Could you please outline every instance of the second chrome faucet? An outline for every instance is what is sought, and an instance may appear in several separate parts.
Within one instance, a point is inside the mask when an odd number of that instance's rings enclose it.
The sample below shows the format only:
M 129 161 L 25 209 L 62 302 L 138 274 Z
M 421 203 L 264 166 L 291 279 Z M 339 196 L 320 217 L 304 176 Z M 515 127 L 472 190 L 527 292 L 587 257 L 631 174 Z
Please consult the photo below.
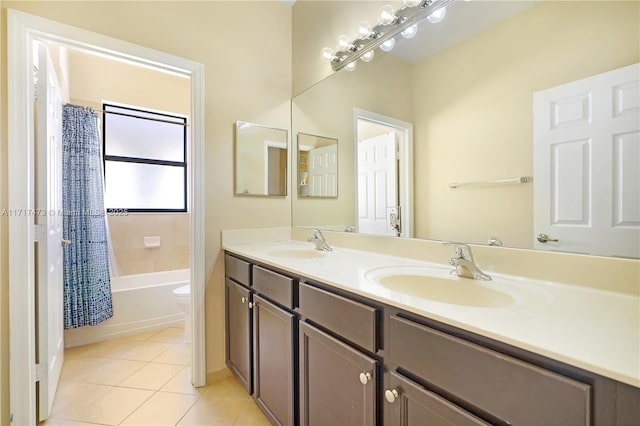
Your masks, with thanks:
M 455 257 L 449 258 L 449 263 L 456 268 L 456 274 L 460 277 L 470 278 L 480 280 L 492 280 L 491 276 L 481 271 L 475 263 L 471 249 L 467 244 L 455 242 L 442 242 L 446 245 L 451 245 L 455 247 Z

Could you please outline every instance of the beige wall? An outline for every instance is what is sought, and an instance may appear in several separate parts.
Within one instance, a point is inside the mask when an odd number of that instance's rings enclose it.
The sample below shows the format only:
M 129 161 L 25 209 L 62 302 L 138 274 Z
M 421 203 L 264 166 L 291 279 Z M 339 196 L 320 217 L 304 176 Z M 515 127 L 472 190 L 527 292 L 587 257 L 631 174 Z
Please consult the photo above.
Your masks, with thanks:
M 416 65 L 413 71 L 415 141 L 414 139 L 416 237 L 485 243 L 493 235 L 510 247 L 531 248 L 533 231 L 533 184 L 449 190 L 447 183 L 495 179 L 533 175 L 533 100 L 533 93 L 551 87 L 635 63 L 640 61 L 640 2 L 556 2 L 542 3 L 478 35 Z
M 63 48 L 58 50 L 66 53 L 68 69 L 69 92 L 72 103 L 92 107 L 98 110 L 102 109 L 102 102 L 107 101 L 164 112 L 190 116 L 190 94 L 189 79 L 101 57 Z M 116 259 L 116 272 L 120 275 L 126 275 L 189 268 L 189 215 L 182 213 L 170 213 L 154 214 L 130 213 L 126 216 L 108 216 L 110 233 Z M 161 236 L 161 246 L 154 248 L 144 248 L 143 238 L 147 236 Z
M 290 222 L 290 198 L 242 198 L 233 196 L 233 123 L 239 119 L 289 129 L 291 87 L 291 11 L 289 6 L 278 1 L 212 2 L 63 2 L 47 1 L 43 2 L 2 2 L 2 36 L 6 37 L 6 8 L 12 8 L 203 63 L 205 67 L 205 182 L 206 200 L 205 224 L 206 326 L 207 371 L 215 371 L 224 368 L 224 325 L 223 266 L 220 248 L 220 230 L 225 229 L 268 226 L 288 226 Z M 0 150 L 4 159 L 0 171 L 1 191 L 6 201 L 7 179 L 6 155 L 7 139 L 6 127 L 2 128 Z M 1 372 L 3 389 L 7 389 L 8 370 L 6 366 L 8 336 L 5 332 L 7 324 L 3 317 L 2 358 L 5 364 Z M 8 288 L 6 268 L 2 269 L 3 316 L 7 311 L 6 296 Z M 2 43 L 2 74 L 6 76 L 6 44 Z M 1 120 L 6 124 L 7 104 L 3 95 Z M 7 82 L 3 76 L 0 87 L 6 94 Z M 7 264 L 7 252 L 3 249 L 1 262 Z M 2 232 L 2 245 L 6 245 L 6 232 Z M 1 397 L 7 402 L 8 394 L 4 390 Z

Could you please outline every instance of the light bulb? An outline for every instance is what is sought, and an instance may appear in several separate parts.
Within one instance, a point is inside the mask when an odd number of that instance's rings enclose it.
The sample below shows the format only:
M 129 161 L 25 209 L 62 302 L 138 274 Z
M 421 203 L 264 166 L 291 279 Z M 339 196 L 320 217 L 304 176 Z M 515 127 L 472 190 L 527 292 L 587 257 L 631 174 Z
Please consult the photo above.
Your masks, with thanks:
M 344 50 L 348 50 L 351 48 L 352 44 L 350 38 L 345 35 L 340 35 L 338 38 L 338 45 L 340 49 Z
M 393 38 L 387 40 L 380 45 L 380 49 L 386 52 L 392 50 L 395 45 L 395 39 Z
M 335 57 L 333 48 L 327 47 L 326 47 L 321 50 L 321 55 L 322 59 L 329 61 L 333 60 L 334 56 Z
M 422 2 L 422 0 L 404 0 L 404 4 L 408 7 L 414 7 L 420 5 Z
M 375 51 L 371 50 L 362 55 L 360 59 L 364 62 L 369 62 L 373 60 L 374 56 L 374 52 Z
M 393 7 L 389 5 L 384 5 L 380 10 L 380 22 L 384 24 L 390 24 L 395 21 L 396 18 L 395 13 Z
M 433 12 L 433 13 L 427 16 L 427 19 L 432 23 L 437 23 L 441 22 L 444 18 L 446 14 L 446 9 L 447 8 L 443 7 Z
M 409 39 L 413 38 L 416 34 L 418 29 L 417 24 L 415 24 L 408 27 L 401 32 L 402 37 Z
M 355 70 L 358 62 L 354 61 L 346 65 L 344 68 L 346 71 L 351 72 Z
M 367 38 L 370 36 L 371 32 L 371 26 L 369 22 L 365 21 L 361 21 L 358 26 L 357 32 L 359 37 L 362 38 Z

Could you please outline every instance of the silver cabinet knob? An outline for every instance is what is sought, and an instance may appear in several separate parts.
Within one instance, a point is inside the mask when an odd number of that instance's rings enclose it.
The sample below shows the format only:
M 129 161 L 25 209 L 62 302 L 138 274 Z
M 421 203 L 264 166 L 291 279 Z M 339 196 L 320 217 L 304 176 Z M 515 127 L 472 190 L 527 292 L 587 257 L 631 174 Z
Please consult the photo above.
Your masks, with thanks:
M 557 242 L 560 240 L 551 238 L 546 234 L 542 233 L 537 235 L 537 240 L 541 243 L 553 242 Z
M 360 382 L 364 385 L 366 385 L 372 378 L 371 374 L 367 372 L 368 373 L 363 373 L 365 372 L 361 373 L 360 372 L 359 378 Z
M 257 306 L 257 302 L 253 303 L 255 302 L 249 302 L 248 307 L 250 308 L 248 309 L 252 309 L 256 304 Z
M 73 242 L 70 240 L 63 239 L 61 242 L 62 247 L 70 245 Z
M 399 392 L 395 389 L 390 389 L 392 390 L 386 390 L 385 393 L 385 399 L 390 403 L 394 403 L 399 396 Z
M 244 297 L 241 298 L 241 303 L 244 303 L 242 304 L 246 303 L 246 298 Z

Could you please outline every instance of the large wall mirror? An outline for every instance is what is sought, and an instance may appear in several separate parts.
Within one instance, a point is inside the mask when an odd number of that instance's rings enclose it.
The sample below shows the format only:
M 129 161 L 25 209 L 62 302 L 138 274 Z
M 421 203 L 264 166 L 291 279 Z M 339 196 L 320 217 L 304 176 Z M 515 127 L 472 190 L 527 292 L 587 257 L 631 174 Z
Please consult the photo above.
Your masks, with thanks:
M 292 226 L 359 231 L 358 218 L 363 214 L 358 202 L 358 186 L 363 184 L 357 172 L 357 111 L 365 110 L 413 125 L 412 188 L 413 238 L 462 241 L 475 244 L 501 244 L 507 247 L 564 251 L 610 256 L 637 257 L 640 244 L 640 204 L 632 199 L 623 206 L 617 233 L 631 242 L 632 251 L 618 250 L 599 236 L 577 247 L 563 244 L 573 237 L 557 237 L 555 225 L 544 228 L 536 222 L 539 210 L 567 217 L 566 224 L 576 230 L 591 220 L 583 213 L 598 204 L 610 210 L 614 182 L 604 188 L 610 194 L 590 200 L 575 192 L 561 203 L 536 206 L 534 189 L 553 184 L 534 172 L 534 93 L 640 63 L 640 6 L 638 2 L 595 1 L 591 2 L 457 1 L 448 6 L 445 19 L 437 25 L 422 22 L 414 39 L 396 38 L 396 47 L 388 53 L 376 50 L 373 62 L 359 62 L 354 72 L 338 71 L 295 97 L 292 102 L 292 132 L 327 135 L 340 139 L 338 172 L 340 192 L 337 198 L 312 200 L 299 196 L 293 198 Z M 621 160 L 619 173 L 628 194 L 639 193 L 640 135 L 637 128 L 615 137 L 617 158 Z M 552 155 L 576 155 L 547 168 L 559 167 L 559 173 L 587 183 L 600 181 L 594 174 L 599 154 L 586 155 L 588 144 L 561 145 L 570 148 Z M 569 121 L 587 119 L 601 106 L 596 96 L 586 99 L 580 95 L 556 101 L 554 111 Z M 636 127 L 640 121 L 637 78 L 615 87 L 625 88 L 624 113 Z M 508 181 L 504 184 L 455 185 L 451 184 Z M 371 10 L 363 4 L 363 19 L 372 19 Z M 550 238 L 543 244 L 537 240 L 542 232 Z M 318 14 L 320 2 L 312 10 Z M 585 139 L 578 136 L 568 142 Z
M 288 134 L 286 130 L 268 127 L 241 121 L 237 121 L 235 127 L 235 193 L 239 195 L 260 196 L 287 196 Z

